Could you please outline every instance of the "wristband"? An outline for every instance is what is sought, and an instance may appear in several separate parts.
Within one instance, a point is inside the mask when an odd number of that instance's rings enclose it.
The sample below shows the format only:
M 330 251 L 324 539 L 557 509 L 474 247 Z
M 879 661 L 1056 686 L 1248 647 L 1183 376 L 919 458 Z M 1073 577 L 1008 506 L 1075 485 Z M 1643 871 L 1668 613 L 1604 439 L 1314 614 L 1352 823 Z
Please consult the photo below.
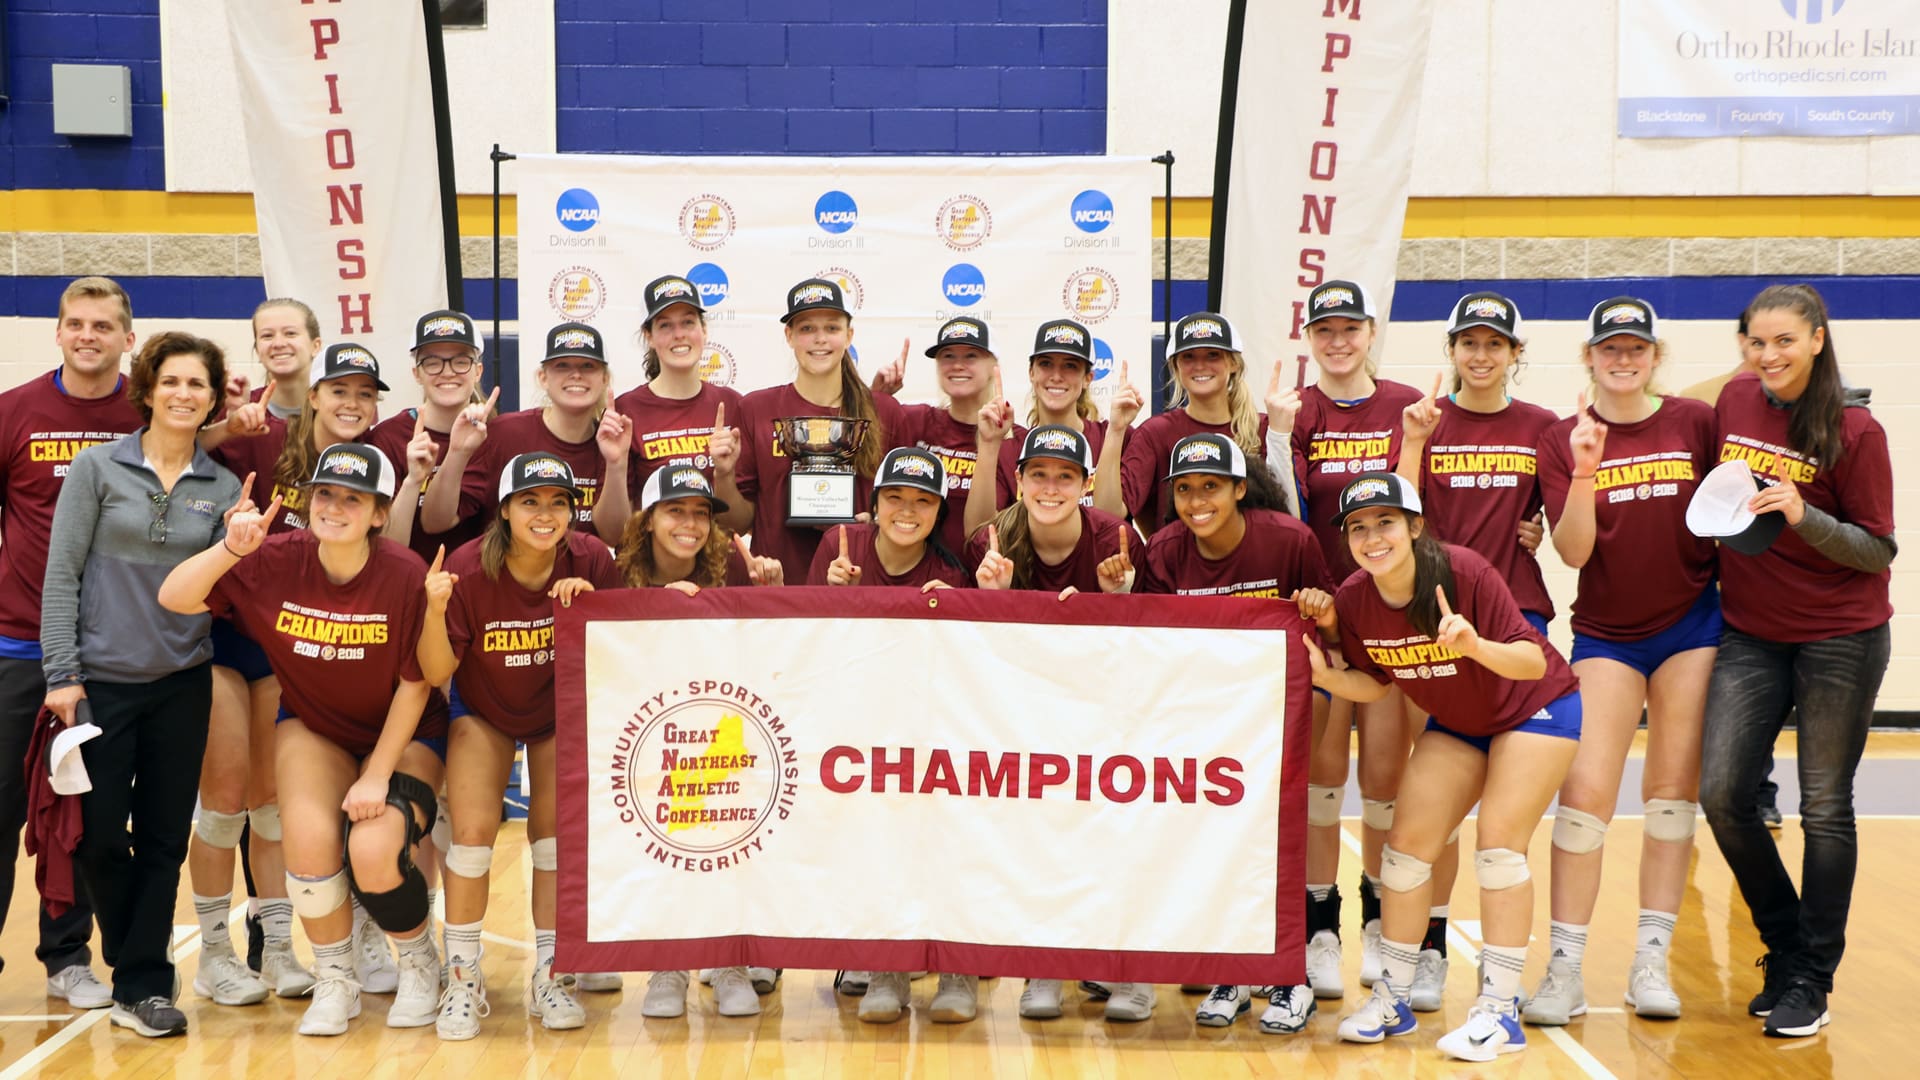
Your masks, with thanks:
M 1590 474 L 1570 474 L 1570 479 L 1575 480 L 1593 480 L 1596 474 L 1588 473 Z
M 221 541 L 221 545 L 226 551 L 230 555 L 236 559 L 244 559 L 244 555 L 234 551 L 223 536 Z

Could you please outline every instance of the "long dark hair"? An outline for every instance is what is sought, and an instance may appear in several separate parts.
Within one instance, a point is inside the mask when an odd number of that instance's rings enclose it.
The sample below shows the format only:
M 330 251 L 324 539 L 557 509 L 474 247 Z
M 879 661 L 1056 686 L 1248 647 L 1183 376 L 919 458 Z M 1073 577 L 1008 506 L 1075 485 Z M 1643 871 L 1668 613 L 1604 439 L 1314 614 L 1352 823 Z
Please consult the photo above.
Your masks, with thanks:
M 480 553 L 483 572 L 489 581 L 498 581 L 514 543 L 507 515 L 507 501 L 502 501 L 482 538 Z M 568 545 L 573 527 L 574 514 L 570 512 L 562 529 L 559 543 L 555 550 L 556 557 Z
M 1247 479 L 1247 490 L 1237 501 L 1236 505 L 1241 512 L 1257 509 L 1269 509 L 1289 514 L 1293 513 L 1285 491 L 1271 469 L 1262 461 L 1256 461 L 1250 458 Z M 1161 509 L 1163 521 L 1173 521 L 1179 518 L 1173 504 L 1173 484 L 1165 484 Z
M 1459 595 L 1449 556 L 1439 538 L 1426 527 L 1424 517 L 1408 514 L 1407 518 L 1410 530 L 1418 528 L 1412 544 L 1412 552 L 1415 563 L 1415 578 L 1413 596 L 1406 613 L 1414 631 L 1437 640 L 1441 615 L 1435 586 L 1443 587 L 1450 607 L 1457 613 L 1460 609 Z
M 1788 310 L 1805 319 L 1813 330 L 1824 331 L 1822 345 L 1814 357 L 1808 385 L 1803 394 L 1790 405 L 1789 442 L 1792 449 L 1808 457 L 1821 468 L 1831 468 L 1843 454 L 1842 432 L 1845 403 L 1833 334 L 1824 300 L 1812 286 L 1800 284 L 1770 286 L 1758 294 L 1741 316 L 1741 327 L 1747 327 L 1756 313 L 1772 310 Z

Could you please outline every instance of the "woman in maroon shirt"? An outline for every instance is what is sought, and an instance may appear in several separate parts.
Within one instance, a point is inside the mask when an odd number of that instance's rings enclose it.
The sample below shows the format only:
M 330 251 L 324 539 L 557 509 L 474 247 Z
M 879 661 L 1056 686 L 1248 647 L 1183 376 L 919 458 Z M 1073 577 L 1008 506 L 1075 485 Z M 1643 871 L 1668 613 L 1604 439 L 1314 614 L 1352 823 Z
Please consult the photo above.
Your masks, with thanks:
M 158 596 L 172 612 L 232 614 L 241 629 L 260 644 L 280 682 L 282 704 L 276 734 L 276 778 L 281 806 L 288 889 L 314 950 L 317 985 L 298 1030 L 307 1035 L 341 1035 L 361 1009 L 348 890 L 400 947 L 400 970 L 388 1027 L 433 1024 L 439 996 L 440 963 L 431 932 L 429 890 L 416 861 L 419 844 L 434 821 L 445 746 L 445 703 L 422 676 L 415 654 L 423 614 L 425 568 L 411 551 L 380 536 L 395 489 L 391 466 L 379 452 L 362 444 L 336 444 L 321 451 L 305 492 L 308 529 L 267 536 L 280 508 L 277 497 L 262 513 L 235 514 L 225 542 L 187 561 L 170 573 Z M 342 811 L 347 821 L 343 867 Z
M 996 456 L 982 454 L 978 432 L 988 406 L 999 405 L 1003 411 L 1009 408 L 1001 399 L 1000 371 L 986 322 L 971 316 L 957 316 L 943 323 L 924 355 L 934 360 L 939 389 L 948 402 L 944 406 L 913 404 L 901 406 L 901 428 L 889 435 L 890 444 L 929 450 L 940 458 L 951 490 L 961 508 L 967 504 L 972 488 L 992 485 Z M 874 378 L 875 393 L 896 394 L 902 385 L 908 349 L 904 348 L 899 360 Z M 955 512 L 942 521 L 941 540 L 949 550 L 961 549 L 968 535 L 964 513 Z
M 1891 466 L 1885 430 L 1865 407 L 1865 394 L 1843 385 L 1825 303 L 1810 286 L 1769 287 L 1747 307 L 1749 340 L 1760 350 L 1759 372 L 1730 380 L 1717 403 L 1720 460 L 1745 460 L 1766 486 L 1748 506 L 1776 536 L 1729 538 L 1719 550 L 1725 628 L 1710 683 L 1702 754 L 1701 803 L 1766 946 L 1764 986 L 1748 1010 L 1766 1017 L 1765 1034 L 1790 1038 L 1814 1033 L 1829 1020 L 1826 1001 L 1841 957 L 1857 859 L 1852 786 L 1890 653 L 1889 565 L 1895 553 Z M 1805 845 L 1798 892 L 1757 810 L 1757 794 L 1775 738 L 1790 708 L 1798 710 L 1798 775 Z
M 445 857 L 447 982 L 435 1024 L 441 1040 L 471 1040 L 488 1008 L 479 945 L 500 808 L 518 742 L 525 744 L 531 793 L 527 819 L 533 877 L 531 900 L 537 953 L 528 998 L 528 1011 L 550 1030 L 583 1027 L 586 1013 L 571 993 L 571 978 L 554 976 L 557 856 L 555 790 L 553 627 L 556 601 L 563 608 L 581 593 L 620 586 L 618 573 L 604 543 L 571 527 L 579 492 L 569 466 L 555 455 L 537 452 L 513 457 L 500 478 L 500 510 L 483 536 L 434 561 L 425 581 L 426 605 L 419 651 L 421 671 L 436 686 L 452 678 L 446 788 L 452 835 Z
M 947 499 L 947 481 L 941 460 L 928 450 L 901 446 L 886 454 L 873 488 L 872 523 L 839 526 L 835 531 L 837 541 L 821 543 L 806 584 L 841 586 L 903 586 L 923 589 L 972 586 L 971 577 L 956 555 L 939 539 L 940 525 L 952 511 Z
M 672 463 L 710 471 L 712 464 L 708 445 L 715 415 L 726 408 L 738 419 L 742 395 L 732 388 L 707 381 L 708 346 L 706 318 L 697 287 L 684 277 L 667 274 L 648 283 L 644 293 L 647 316 L 640 326 L 646 348 L 643 363 L 646 382 L 614 399 L 614 408 L 633 422 L 633 459 L 628 468 L 629 500 L 637 503 L 642 486 L 655 471 Z
M 1403 476 L 1368 472 L 1343 488 L 1335 520 L 1361 570 L 1340 587 L 1323 630 L 1335 623 L 1348 669 L 1335 669 L 1311 634 L 1306 639 L 1315 685 L 1352 701 L 1379 700 L 1396 684 L 1430 716 L 1409 760 L 1399 793 L 1407 813 L 1397 814 L 1382 855 L 1382 975 L 1369 1000 L 1340 1023 L 1341 1039 L 1368 1043 L 1413 1032 L 1418 1026 L 1408 1001 L 1432 893 L 1432 864 L 1469 809 L 1478 801 L 1475 863 L 1484 932 L 1480 994 L 1462 1026 L 1438 1040 L 1441 1052 L 1464 1060 L 1485 1061 L 1526 1048 L 1516 1002 L 1533 918 L 1533 895 L 1526 853 L 1533 831 L 1566 774 L 1581 734 L 1579 684 L 1562 658 L 1522 616 L 1508 588 L 1486 560 L 1466 548 L 1441 544 L 1426 527 L 1420 496 Z
M 421 316 L 415 323 L 412 374 L 422 393 L 422 404 L 388 417 L 373 427 L 363 440 L 384 452 L 401 476 L 393 514 L 385 535 L 406 544 L 426 562 L 443 546 L 452 551 L 479 535 L 487 523 L 478 519 L 463 520 L 447 531 L 436 533 L 419 526 L 418 515 L 432 481 L 438 478 L 453 428 L 461 413 L 474 406 L 491 406 L 498 394 L 483 401 L 479 393 L 482 372 L 482 344 L 471 319 L 463 313 L 444 309 Z M 447 473 L 449 484 L 460 483 L 460 473 Z

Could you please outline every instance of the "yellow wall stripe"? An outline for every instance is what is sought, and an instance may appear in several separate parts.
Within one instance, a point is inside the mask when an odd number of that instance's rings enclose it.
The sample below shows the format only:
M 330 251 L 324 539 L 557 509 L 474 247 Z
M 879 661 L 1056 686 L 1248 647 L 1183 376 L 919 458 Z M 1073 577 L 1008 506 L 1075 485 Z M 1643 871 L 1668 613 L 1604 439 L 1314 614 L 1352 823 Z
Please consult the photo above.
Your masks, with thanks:
M 248 234 L 258 231 L 251 193 L 194 193 L 142 191 L 72 190 L 0 191 L 0 231 L 123 234 Z M 459 227 L 464 236 L 491 236 L 491 196 L 458 196 Z M 502 199 L 501 234 L 512 235 L 516 232 L 515 199 L 509 195 Z

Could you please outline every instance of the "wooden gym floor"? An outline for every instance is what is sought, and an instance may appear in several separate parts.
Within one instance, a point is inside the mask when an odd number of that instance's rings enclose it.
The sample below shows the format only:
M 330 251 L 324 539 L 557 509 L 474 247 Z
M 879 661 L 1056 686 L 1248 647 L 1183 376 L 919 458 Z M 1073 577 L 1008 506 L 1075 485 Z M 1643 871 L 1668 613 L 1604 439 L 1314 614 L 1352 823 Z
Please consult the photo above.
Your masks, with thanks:
M 255 1008 L 219 1008 L 186 991 L 182 1003 L 192 1027 L 184 1038 L 150 1041 L 109 1025 L 106 1010 L 78 1013 L 44 994 L 43 974 L 33 957 L 32 864 L 23 857 L 0 951 L 9 963 L 0 978 L 0 1077 L 317 1076 L 980 1076 L 1194 1077 L 1300 1075 L 1623 1077 L 1808 1077 L 1894 1074 L 1909 1047 L 1872 1004 L 1878 992 L 1904 986 L 1920 954 L 1904 912 L 1920 888 L 1920 814 L 1911 794 L 1920 784 L 1920 734 L 1875 733 L 1860 778 L 1860 861 L 1846 957 L 1831 1004 L 1834 1023 L 1822 1035 L 1800 1040 L 1766 1040 L 1743 1006 L 1760 982 L 1752 963 L 1761 951 L 1744 907 L 1704 825 L 1672 955 L 1672 977 L 1687 1012 L 1680 1021 L 1643 1021 L 1620 1007 L 1633 942 L 1639 818 L 1623 815 L 1610 833 L 1605 881 L 1584 969 L 1591 1014 L 1560 1030 L 1528 1027 L 1528 1051 L 1484 1066 L 1445 1062 L 1431 1047 L 1468 1009 L 1479 926 L 1470 874 L 1454 894 L 1449 990 L 1442 1013 L 1422 1015 L 1419 1033 L 1378 1046 L 1343 1045 L 1334 1038 L 1339 1015 L 1359 1004 L 1357 916 L 1358 820 L 1348 818 L 1340 879 L 1346 900 L 1346 1001 L 1324 1002 L 1306 1034 L 1262 1036 L 1255 1023 L 1261 1005 L 1229 1029 L 1196 1028 L 1191 1019 L 1198 998 L 1163 985 L 1154 1019 L 1135 1025 L 1108 1024 L 1076 988 L 1068 991 L 1067 1016 L 1047 1023 L 1017 1017 L 1018 978 L 983 981 L 981 1018 L 966 1025 L 934 1025 L 917 1013 L 892 1026 L 862 1025 L 855 1016 L 857 999 L 835 996 L 830 972 L 790 971 L 757 1018 L 721 1019 L 696 981 L 685 1020 L 645 1020 L 638 1014 L 646 977 L 629 974 L 625 993 L 581 995 L 591 1020 L 581 1031 L 547 1032 L 523 1010 L 533 937 L 525 908 L 525 832 L 510 823 L 497 845 L 485 962 L 492 1014 L 471 1043 L 440 1043 L 431 1028 L 394 1031 L 382 1024 L 390 996 L 368 995 L 349 1035 L 327 1040 L 292 1034 L 305 1002 L 272 1000 Z M 182 977 L 190 985 L 200 941 L 184 887 L 175 922 Z M 1535 833 L 1537 945 L 1546 938 L 1548 827 Z M 1790 815 L 1778 841 L 1796 876 L 1801 845 L 1790 782 L 1780 802 Z M 931 977 L 914 983 L 914 1002 L 923 1010 L 934 986 Z M 1782 778 L 1791 781 L 1791 738 L 1780 744 Z M 1536 983 L 1545 960 L 1536 947 L 1525 983 Z M 1622 799 L 1621 815 L 1637 814 L 1637 801 Z M 1630 763 L 1628 792 L 1637 787 L 1637 759 Z

